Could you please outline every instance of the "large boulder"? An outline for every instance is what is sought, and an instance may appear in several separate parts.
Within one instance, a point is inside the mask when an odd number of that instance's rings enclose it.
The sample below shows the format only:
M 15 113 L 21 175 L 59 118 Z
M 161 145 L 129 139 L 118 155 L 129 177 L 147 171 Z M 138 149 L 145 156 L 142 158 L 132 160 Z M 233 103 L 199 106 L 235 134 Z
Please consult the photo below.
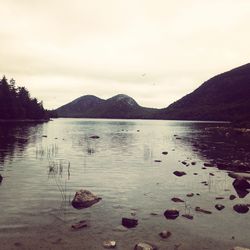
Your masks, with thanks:
M 250 184 L 246 179 L 242 178 L 238 178 L 234 180 L 233 185 L 235 189 L 239 189 L 243 190 L 250 189 Z
M 81 209 L 90 207 L 101 200 L 103 198 L 98 197 L 89 191 L 87 190 L 81 190 L 77 192 L 76 193 L 74 197 L 74 198 L 71 203 L 73 207 L 77 209 Z

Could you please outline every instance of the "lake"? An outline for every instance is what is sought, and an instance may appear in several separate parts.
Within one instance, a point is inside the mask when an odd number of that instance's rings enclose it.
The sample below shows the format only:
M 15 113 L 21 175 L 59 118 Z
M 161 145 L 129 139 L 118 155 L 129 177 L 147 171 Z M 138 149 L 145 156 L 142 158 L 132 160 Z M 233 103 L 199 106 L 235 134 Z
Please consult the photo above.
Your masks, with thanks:
M 117 249 L 133 249 L 136 243 L 145 241 L 154 243 L 161 249 L 229 249 L 237 245 L 250 247 L 250 213 L 238 214 L 233 209 L 233 205 L 241 203 L 250 204 L 250 194 L 240 198 L 232 185 L 233 179 L 228 176 L 228 171 L 210 167 L 204 168 L 204 163 L 232 162 L 250 163 L 250 138 L 240 134 L 228 134 L 215 128 L 226 124 L 198 122 L 135 120 L 75 119 L 56 119 L 47 123 L 37 124 L 26 124 L 0 123 L 0 173 L 4 178 L 0 187 L 0 229 L 1 249 L 103 249 L 102 244 L 104 240 L 113 239 L 117 241 Z M 76 191 L 86 189 L 103 198 L 100 202 L 89 208 L 81 210 L 74 209 L 70 203 Z M 165 209 L 177 208 L 181 214 L 193 215 L 193 221 L 180 216 L 175 220 L 168 220 L 163 216 Z M 131 229 L 120 228 L 122 217 L 138 218 L 138 227 Z M 78 230 L 72 230 L 71 225 L 81 220 L 87 220 L 88 227 Z M 167 239 L 161 239 L 158 234 L 164 230 L 170 231 L 172 235 Z M 205 214 L 194 210 L 197 206 L 212 212 L 212 214 Z M 185 176 L 177 177 L 172 173 L 177 170 L 186 172 Z M 184 199 L 185 203 L 175 203 L 170 199 L 174 197 Z M 216 204 L 223 204 L 226 208 L 219 212 L 215 207 Z M 230 195 L 236 195 L 236 200 L 229 200 Z M 101 137 L 96 139 L 90 137 L 94 135 Z M 191 197 L 186 197 L 191 193 L 195 194 Z

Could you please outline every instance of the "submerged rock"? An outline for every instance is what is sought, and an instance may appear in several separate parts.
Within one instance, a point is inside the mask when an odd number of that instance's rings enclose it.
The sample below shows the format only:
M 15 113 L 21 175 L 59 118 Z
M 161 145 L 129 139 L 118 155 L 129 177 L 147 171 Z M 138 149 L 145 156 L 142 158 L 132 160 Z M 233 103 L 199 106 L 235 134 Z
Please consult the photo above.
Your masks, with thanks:
M 249 211 L 249 207 L 247 205 L 243 204 L 237 204 L 232 208 L 238 213 L 242 213 L 243 214 L 248 212 Z
M 158 247 L 150 243 L 145 242 L 141 242 L 137 244 L 136 244 L 134 248 L 134 250 L 158 250 Z
M 164 239 L 170 238 L 169 237 L 173 234 L 170 232 L 165 230 L 160 233 L 159 234 L 160 237 Z
M 212 212 L 201 208 L 200 207 L 196 207 L 195 210 L 195 211 L 200 212 L 207 214 L 212 214 Z
M 224 209 L 225 207 L 225 206 L 221 204 L 217 204 L 216 203 L 215 208 L 220 211 Z
M 184 176 L 182 175 L 186 175 L 187 174 L 183 171 L 174 171 L 173 174 L 179 177 Z
M 164 217 L 165 215 L 166 219 L 172 219 L 172 220 L 176 219 L 179 215 L 179 211 L 174 209 L 168 209 L 170 210 L 166 210 L 164 213 Z
M 103 247 L 109 249 L 117 247 L 116 246 L 116 241 L 112 240 L 107 240 L 103 242 Z
M 231 195 L 230 194 L 229 199 L 232 200 L 236 199 L 236 196 L 235 195 Z
M 187 219 L 192 220 L 193 220 L 193 216 L 189 214 L 184 214 L 181 216 Z
M 203 165 L 206 167 L 212 167 L 214 166 L 210 163 L 204 163 Z
M 87 227 L 87 222 L 84 220 L 81 221 L 72 225 L 71 227 L 74 229 L 80 229 L 86 227 Z
M 71 203 L 74 208 L 79 209 L 87 208 L 93 205 L 101 200 L 102 198 L 96 196 L 89 191 L 87 190 L 81 190 L 77 192 L 76 193 L 74 197 L 74 198 Z
M 99 139 L 100 137 L 96 135 L 92 135 L 94 136 L 90 136 L 89 138 L 94 139 Z
M 173 197 L 175 198 L 170 199 L 174 202 L 183 202 L 185 201 L 179 198 Z
M 137 226 L 138 225 L 138 221 L 137 219 L 129 218 L 122 218 L 122 225 L 127 228 L 132 228 Z

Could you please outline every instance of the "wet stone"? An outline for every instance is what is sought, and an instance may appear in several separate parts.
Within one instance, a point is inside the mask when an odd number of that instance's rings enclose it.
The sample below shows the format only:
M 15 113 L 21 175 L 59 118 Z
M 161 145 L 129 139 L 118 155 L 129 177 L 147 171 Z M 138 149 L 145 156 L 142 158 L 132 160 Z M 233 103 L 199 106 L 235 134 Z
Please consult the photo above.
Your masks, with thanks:
M 122 218 L 122 225 L 127 228 L 133 228 L 137 226 L 138 225 L 138 221 L 137 219 L 129 218 Z
M 165 230 L 160 233 L 159 234 L 160 237 L 164 239 L 170 238 L 169 237 L 173 234 L 170 232 Z
M 236 196 L 235 195 L 231 195 L 230 194 L 229 199 L 232 200 L 236 199 Z
M 163 151 L 162 153 L 163 155 L 167 155 L 169 153 L 167 151 Z
M 83 220 L 79 222 L 74 224 L 71 226 L 72 228 L 77 230 L 82 228 L 87 227 L 87 222 L 84 220 Z
M 187 219 L 192 220 L 193 220 L 193 216 L 189 214 L 184 214 L 181 216 Z
M 179 211 L 174 209 L 168 209 L 170 210 L 166 210 L 164 213 L 164 217 L 165 215 L 166 219 L 171 219 L 172 220 L 176 219 L 179 215 Z
M 150 243 L 145 242 L 141 242 L 137 244 L 136 245 L 134 248 L 134 250 L 158 250 L 158 247 Z
M 212 212 L 201 208 L 200 207 L 196 207 L 195 210 L 195 211 L 204 213 L 205 214 L 212 214 Z
M 116 246 L 116 241 L 112 240 L 107 240 L 103 242 L 103 247 L 109 249 L 115 248 Z
M 183 171 L 174 171 L 173 174 L 179 177 L 186 175 L 187 174 Z
M 183 202 L 185 201 L 179 198 L 173 197 L 175 198 L 170 199 L 174 202 Z
M 243 204 L 236 204 L 233 208 L 237 213 L 241 213 L 242 214 L 247 213 L 249 211 L 249 207 L 247 205 Z
M 217 204 L 216 203 L 215 208 L 220 211 L 224 209 L 225 207 L 225 206 L 221 204 Z
M 98 197 L 89 191 L 87 190 L 81 190 L 77 192 L 76 193 L 74 197 L 74 198 L 71 203 L 74 208 L 79 209 L 87 208 L 93 205 L 101 200 L 103 198 Z
M 189 197 L 193 197 L 194 195 L 194 193 L 189 193 L 185 196 Z

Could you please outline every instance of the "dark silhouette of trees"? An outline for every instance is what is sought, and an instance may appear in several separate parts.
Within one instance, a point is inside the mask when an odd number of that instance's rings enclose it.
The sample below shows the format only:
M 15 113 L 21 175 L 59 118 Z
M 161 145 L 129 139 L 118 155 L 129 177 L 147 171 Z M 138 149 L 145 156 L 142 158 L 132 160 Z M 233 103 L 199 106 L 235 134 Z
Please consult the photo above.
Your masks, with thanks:
M 49 113 L 43 108 L 43 103 L 39 101 L 35 98 L 30 97 L 29 91 L 24 87 L 17 87 L 14 79 L 12 79 L 8 82 L 7 78 L 4 75 L 0 82 L 0 119 L 46 119 L 49 117 Z

